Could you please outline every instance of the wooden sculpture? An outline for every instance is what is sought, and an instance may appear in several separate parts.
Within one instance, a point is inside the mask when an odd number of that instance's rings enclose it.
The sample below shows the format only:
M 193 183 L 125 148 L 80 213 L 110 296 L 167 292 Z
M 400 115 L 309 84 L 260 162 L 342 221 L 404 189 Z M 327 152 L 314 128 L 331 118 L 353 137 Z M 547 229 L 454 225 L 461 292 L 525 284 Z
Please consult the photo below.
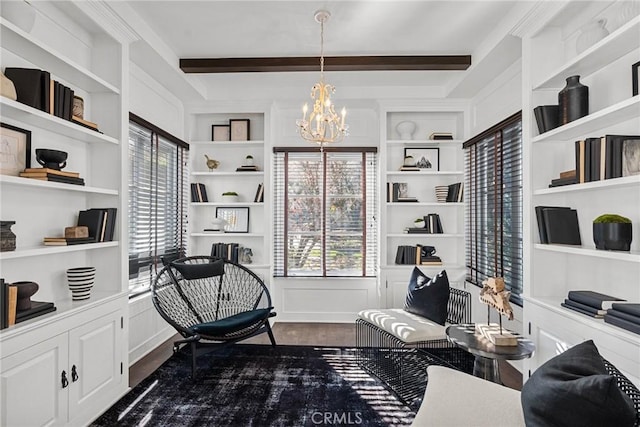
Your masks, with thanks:
M 502 328 L 502 315 L 507 316 L 508 320 L 513 320 L 514 316 L 512 308 L 509 302 L 510 292 L 505 290 L 504 279 L 500 277 L 494 277 L 483 281 L 483 287 L 480 291 L 479 298 L 481 302 L 487 304 L 487 324 L 476 324 L 476 330 L 496 345 L 501 345 L 510 346 L 517 345 L 517 340 L 516 336 Z M 499 324 L 495 324 L 490 323 L 490 308 L 496 309 L 499 314 Z

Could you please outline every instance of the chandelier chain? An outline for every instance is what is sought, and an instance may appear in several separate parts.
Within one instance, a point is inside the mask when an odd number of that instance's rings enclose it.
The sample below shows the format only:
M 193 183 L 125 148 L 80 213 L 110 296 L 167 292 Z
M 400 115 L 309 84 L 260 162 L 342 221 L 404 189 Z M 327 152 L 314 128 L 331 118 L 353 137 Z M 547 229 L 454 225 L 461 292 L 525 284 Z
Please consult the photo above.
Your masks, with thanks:
M 324 20 L 326 19 L 322 19 L 320 24 L 321 26 L 321 33 L 320 54 L 320 67 L 321 65 L 320 72 L 321 76 L 321 81 L 324 81 L 323 75 L 324 69 L 324 57 L 323 53 L 324 49 Z

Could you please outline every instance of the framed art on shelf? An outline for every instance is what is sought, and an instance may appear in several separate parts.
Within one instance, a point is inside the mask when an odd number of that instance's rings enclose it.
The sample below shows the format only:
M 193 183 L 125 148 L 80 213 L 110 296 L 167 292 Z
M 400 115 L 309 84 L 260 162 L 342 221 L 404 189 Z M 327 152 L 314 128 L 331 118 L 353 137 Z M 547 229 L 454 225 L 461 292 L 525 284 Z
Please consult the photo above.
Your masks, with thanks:
M 15 176 L 19 176 L 19 173 L 30 167 L 31 145 L 31 131 L 23 129 L 10 125 L 4 123 L 0 123 L 0 174 Z
M 212 141 L 229 141 L 230 139 L 230 126 L 228 125 L 212 125 Z
M 249 233 L 249 207 L 216 207 L 216 218 L 223 219 L 226 223 L 223 230 L 228 233 Z
M 404 154 L 405 158 L 410 155 L 415 161 L 415 166 L 421 169 L 432 171 L 439 171 L 439 147 L 417 148 L 408 148 L 408 147 L 404 149 Z
M 229 119 L 230 133 L 230 141 L 246 141 L 250 140 L 250 119 Z

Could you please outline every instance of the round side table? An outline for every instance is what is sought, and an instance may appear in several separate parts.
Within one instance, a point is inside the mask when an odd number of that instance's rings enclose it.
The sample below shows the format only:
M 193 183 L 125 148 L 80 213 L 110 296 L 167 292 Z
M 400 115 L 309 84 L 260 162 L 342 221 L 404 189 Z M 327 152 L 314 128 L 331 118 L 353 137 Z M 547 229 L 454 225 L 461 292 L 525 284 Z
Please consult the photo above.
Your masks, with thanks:
M 521 336 L 517 337 L 518 344 L 515 346 L 497 346 L 492 343 L 481 335 L 475 333 L 475 324 L 460 324 L 447 327 L 446 332 L 447 339 L 457 346 L 467 351 L 475 356 L 473 375 L 479 377 L 501 384 L 498 362 L 500 360 L 519 360 L 531 357 L 535 349 L 535 344 L 530 340 Z

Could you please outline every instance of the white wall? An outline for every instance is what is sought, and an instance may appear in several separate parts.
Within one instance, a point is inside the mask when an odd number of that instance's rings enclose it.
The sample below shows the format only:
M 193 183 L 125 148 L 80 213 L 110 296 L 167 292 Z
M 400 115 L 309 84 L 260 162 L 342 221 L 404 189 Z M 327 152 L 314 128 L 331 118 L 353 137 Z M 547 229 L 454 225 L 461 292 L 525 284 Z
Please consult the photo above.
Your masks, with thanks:
M 135 64 L 130 63 L 130 108 L 132 112 L 177 137 L 183 138 L 184 130 L 184 106 L 177 98 Z M 163 342 L 173 336 L 176 332 L 170 325 L 159 316 L 153 305 L 149 293 L 129 301 L 129 361 L 130 365 L 134 363 Z

